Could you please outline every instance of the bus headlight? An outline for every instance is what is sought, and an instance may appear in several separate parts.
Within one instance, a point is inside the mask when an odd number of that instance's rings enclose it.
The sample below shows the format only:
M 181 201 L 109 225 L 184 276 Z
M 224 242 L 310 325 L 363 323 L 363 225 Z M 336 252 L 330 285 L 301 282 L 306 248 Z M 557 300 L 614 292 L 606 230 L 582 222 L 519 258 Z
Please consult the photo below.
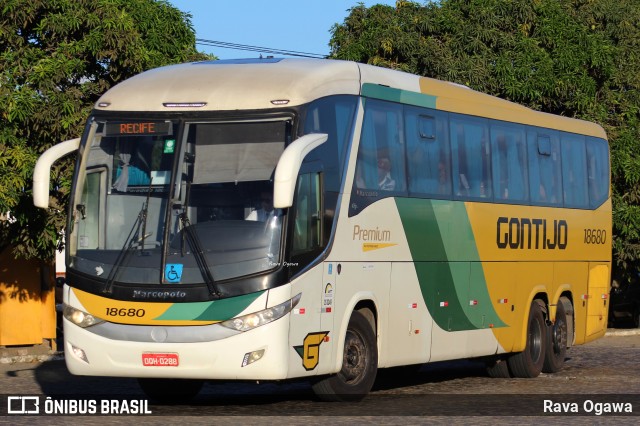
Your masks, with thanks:
M 253 313 L 231 319 L 220 323 L 223 326 L 235 330 L 243 332 L 272 322 L 282 317 L 291 311 L 298 303 L 301 297 L 301 293 L 293 298 L 276 306 Z
M 65 305 L 63 312 L 63 317 L 80 327 L 85 328 L 104 322 L 102 319 L 68 305 Z

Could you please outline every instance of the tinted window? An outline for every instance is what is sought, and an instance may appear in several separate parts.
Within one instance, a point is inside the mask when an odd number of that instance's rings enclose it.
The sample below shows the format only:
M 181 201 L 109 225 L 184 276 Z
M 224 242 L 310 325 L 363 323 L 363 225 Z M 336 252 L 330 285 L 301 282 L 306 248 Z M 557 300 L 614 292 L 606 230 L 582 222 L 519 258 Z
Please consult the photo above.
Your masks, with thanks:
M 305 157 L 305 161 L 320 161 L 324 164 L 325 176 L 325 185 L 327 190 L 338 192 L 344 165 L 343 159 L 346 152 L 345 147 L 352 133 L 353 124 L 358 98 L 354 96 L 331 96 L 314 101 L 308 107 L 301 128 L 300 134 L 321 133 L 328 133 L 328 140 Z
M 534 204 L 555 205 L 562 205 L 562 193 L 560 143 L 558 139 L 557 132 L 551 131 L 538 132 L 534 128 L 527 134 L 528 154 L 530 199 Z
M 559 131 L 487 119 L 376 100 L 367 99 L 356 168 L 350 215 L 355 214 L 388 192 L 418 197 L 482 201 L 577 208 L 597 208 L 609 197 L 609 161 L 608 146 L 605 140 Z
M 609 173 L 608 146 L 605 140 L 588 137 L 586 146 L 587 150 L 587 157 L 588 187 L 590 203 L 590 208 L 596 208 L 602 204 L 608 197 L 609 189 Z
M 564 202 L 566 207 L 574 207 L 585 208 L 589 206 L 588 197 L 587 170 L 586 149 L 584 136 L 566 133 L 561 135 L 562 147 L 562 166 Z
M 491 132 L 493 159 L 493 175 L 494 195 L 496 200 L 501 200 L 517 202 L 528 200 L 528 181 L 526 157 L 526 143 L 524 130 L 524 126 L 512 125 L 491 125 Z
M 458 198 L 491 198 L 491 194 L 490 147 L 487 120 L 461 116 L 452 114 L 450 122 L 450 135 L 452 158 L 453 189 L 454 195 Z
M 356 169 L 355 186 L 360 189 L 395 192 L 405 190 L 405 174 L 402 105 L 366 99 L 365 113 Z
M 316 173 L 302 174 L 298 178 L 296 195 L 292 245 L 292 255 L 298 254 L 313 250 L 320 247 L 321 243 L 321 221 L 319 220 L 321 213 L 321 209 L 320 174 Z
M 408 189 L 410 194 L 425 194 L 435 196 L 449 196 L 451 192 L 450 153 L 447 128 L 446 113 L 416 108 L 405 108 L 405 126 L 406 132 Z

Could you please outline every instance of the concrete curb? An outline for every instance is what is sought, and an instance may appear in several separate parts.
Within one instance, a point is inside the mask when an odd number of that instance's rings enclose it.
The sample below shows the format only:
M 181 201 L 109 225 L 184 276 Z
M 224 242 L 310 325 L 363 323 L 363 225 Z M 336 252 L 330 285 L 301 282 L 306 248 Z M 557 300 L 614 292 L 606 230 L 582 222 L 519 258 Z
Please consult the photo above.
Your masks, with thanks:
M 0 364 L 28 363 L 39 363 L 43 362 L 50 361 L 64 360 L 64 352 L 53 352 L 48 354 L 32 354 L 12 356 L 0 357 Z
M 640 329 L 608 329 L 605 335 L 605 337 L 627 336 L 629 336 L 640 335 Z

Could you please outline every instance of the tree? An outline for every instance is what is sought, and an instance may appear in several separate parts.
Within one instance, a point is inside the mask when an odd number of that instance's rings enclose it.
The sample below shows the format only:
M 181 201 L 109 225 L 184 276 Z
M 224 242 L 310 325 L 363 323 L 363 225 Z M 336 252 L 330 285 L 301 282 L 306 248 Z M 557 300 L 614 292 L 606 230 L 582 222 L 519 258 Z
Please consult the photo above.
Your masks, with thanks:
M 333 58 L 352 60 L 398 69 L 421 75 L 464 84 L 474 89 L 522 104 L 537 110 L 597 122 L 605 128 L 610 139 L 614 219 L 614 261 L 618 268 L 616 274 L 630 280 L 636 277 L 640 262 L 640 82 L 640 0 L 624 0 L 613 2 L 606 0 L 445 0 L 422 5 L 406 1 L 396 1 L 396 7 L 378 5 L 368 8 L 361 4 L 353 8 L 344 22 L 333 27 L 330 45 Z
M 52 171 L 52 208 L 47 211 L 33 208 L 31 198 L 31 178 L 37 157 L 53 144 L 81 135 L 84 122 L 98 97 L 116 83 L 144 70 L 168 64 L 208 58 L 195 50 L 195 36 L 189 16 L 162 0 L 2 0 L 0 11 L 0 213 L 10 212 L 10 220 L 0 221 L 0 250 L 11 244 L 17 257 L 52 259 L 60 231 L 64 226 L 74 156 L 59 162 Z

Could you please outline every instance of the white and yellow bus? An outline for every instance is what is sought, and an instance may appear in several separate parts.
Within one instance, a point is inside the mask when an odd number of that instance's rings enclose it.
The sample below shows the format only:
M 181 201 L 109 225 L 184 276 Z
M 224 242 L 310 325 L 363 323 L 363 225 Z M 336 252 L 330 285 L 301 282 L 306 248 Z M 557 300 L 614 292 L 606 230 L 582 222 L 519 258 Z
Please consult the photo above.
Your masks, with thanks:
M 68 222 L 64 319 L 65 359 L 72 374 L 136 377 L 149 396 L 159 398 L 198 393 L 203 380 L 278 380 L 307 377 L 322 399 L 358 400 L 372 388 L 377 369 L 461 358 L 483 358 L 492 377 L 533 377 L 562 368 L 567 349 L 605 334 L 611 261 L 611 210 L 608 143 L 603 129 L 596 124 L 537 112 L 459 85 L 352 62 L 269 58 L 183 64 L 147 71 L 112 88 L 97 101 L 81 138 L 58 144 L 41 156 L 34 175 L 34 203 L 47 208 L 50 163 L 69 152 L 78 151 Z

